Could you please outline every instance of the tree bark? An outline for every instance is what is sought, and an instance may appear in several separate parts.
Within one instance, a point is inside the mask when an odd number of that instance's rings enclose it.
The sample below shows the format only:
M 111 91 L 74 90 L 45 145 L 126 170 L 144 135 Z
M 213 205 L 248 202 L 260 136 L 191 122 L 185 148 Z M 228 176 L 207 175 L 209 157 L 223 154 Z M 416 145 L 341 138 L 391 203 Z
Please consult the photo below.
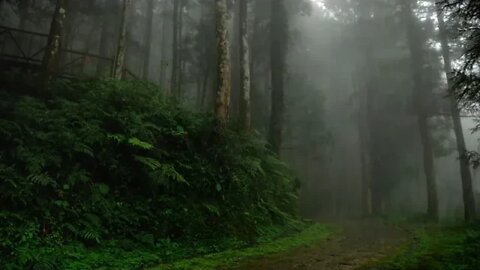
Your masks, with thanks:
M 363 216 L 368 216 L 370 213 L 369 195 L 370 193 L 370 167 L 369 157 L 368 128 L 368 90 L 364 87 L 354 84 L 359 97 L 358 129 L 359 145 L 360 151 L 361 181 L 361 210 Z
M 251 89 L 250 66 L 249 60 L 250 60 L 249 42 L 248 29 L 248 0 L 240 0 L 240 6 L 239 17 L 240 21 L 239 25 L 240 55 L 240 87 L 241 91 L 240 98 L 240 122 L 244 130 L 248 132 L 251 128 L 251 108 L 250 95 Z
M 172 33 L 172 65 L 171 72 L 170 91 L 174 96 L 178 87 L 178 59 L 178 55 L 179 23 L 180 1 L 181 0 L 173 0 L 173 10 Z
M 58 70 L 59 65 L 60 61 L 60 56 L 64 34 L 65 20 L 66 21 L 68 0 L 57 0 L 56 3 L 55 12 L 51 24 L 49 35 L 45 52 L 42 63 L 44 71 L 42 78 L 45 82 L 49 80 Z
M 183 50 L 183 37 L 184 13 L 183 15 L 184 0 L 179 0 L 180 2 L 179 20 L 178 33 L 178 62 L 177 66 L 178 70 L 176 91 L 175 91 L 177 98 L 181 98 L 183 94 L 182 92 L 182 88 L 185 63 L 184 59 Z
M 102 17 L 102 27 L 100 35 L 100 39 L 99 52 L 100 55 L 105 57 L 109 57 L 109 29 L 112 17 L 109 15 L 104 15 L 108 13 L 108 6 L 107 2 L 105 2 L 103 8 L 104 14 Z M 97 76 L 106 75 L 105 72 L 110 64 L 105 61 L 106 60 L 100 60 L 99 58 L 97 65 Z M 110 65 L 110 69 L 112 68 Z
M 168 62 L 166 58 L 167 52 L 166 54 L 167 46 L 167 28 L 168 22 L 166 18 L 167 8 L 166 2 L 162 11 L 162 17 L 161 44 L 161 48 L 160 77 L 159 84 L 161 88 L 166 87 L 165 83 L 166 73 L 166 67 Z
M 463 130 L 460 116 L 460 112 L 455 96 L 451 95 L 449 97 L 451 114 L 456 141 L 457 149 L 459 156 L 459 161 L 462 184 L 464 207 L 464 216 L 466 221 L 470 221 L 474 219 L 476 215 L 475 202 L 472 181 L 472 177 L 467 156 L 467 152 Z M 439 29 L 439 37 L 442 49 L 442 54 L 444 61 L 444 67 L 447 79 L 449 89 L 452 89 L 453 85 L 452 78 L 452 68 L 451 63 L 450 50 L 446 28 L 441 7 L 437 7 L 437 14 Z
M 128 21 L 128 17 L 129 9 L 131 2 L 131 0 L 123 0 L 123 6 L 122 10 L 119 37 L 116 56 L 114 61 L 114 65 L 112 75 L 113 78 L 117 79 L 121 79 L 125 64 L 126 45 L 126 41 Z
M 284 77 L 286 69 L 286 59 L 288 36 L 288 31 L 287 14 L 285 4 L 285 0 L 271 0 L 271 45 L 270 49 L 271 59 L 271 82 L 272 86 L 271 101 L 271 108 L 270 123 L 268 137 L 271 149 L 279 155 L 282 142 L 282 136 L 284 121 Z
M 216 6 L 215 5 L 216 17 L 216 36 L 217 58 L 218 58 L 217 65 L 217 84 L 215 102 L 215 116 L 220 125 L 224 126 L 229 118 L 229 113 L 231 86 L 230 82 L 231 80 L 230 61 L 230 57 L 228 35 L 228 22 L 227 5 L 226 0 L 215 0 Z
M 148 80 L 149 76 L 150 64 L 150 59 L 152 44 L 152 37 L 153 19 L 153 15 L 155 6 L 154 4 L 154 0 L 148 0 L 147 11 L 147 16 L 146 31 L 144 41 L 144 56 L 143 75 L 143 79 Z
M 426 107 L 426 92 L 422 69 L 424 61 L 424 56 L 422 50 L 422 46 L 419 34 L 419 27 L 416 22 L 416 18 L 414 17 L 412 5 L 412 0 L 402 0 L 403 6 L 404 18 L 406 22 L 408 40 L 410 53 L 411 55 L 412 75 L 414 86 L 414 91 L 413 95 L 415 102 L 419 132 L 423 149 L 423 164 L 426 181 L 428 207 L 427 212 L 429 217 L 434 220 L 438 220 L 438 202 L 436 178 L 435 173 L 433 149 L 432 135 L 428 126 L 428 113 Z

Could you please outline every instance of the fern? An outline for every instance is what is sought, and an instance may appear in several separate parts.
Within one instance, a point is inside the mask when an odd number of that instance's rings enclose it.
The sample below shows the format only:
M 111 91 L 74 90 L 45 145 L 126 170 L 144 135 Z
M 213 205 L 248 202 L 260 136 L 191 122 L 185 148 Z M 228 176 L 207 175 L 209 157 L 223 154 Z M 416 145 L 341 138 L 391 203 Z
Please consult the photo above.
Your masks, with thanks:
M 154 148 L 155 147 L 147 142 L 143 141 L 135 137 L 128 139 L 128 144 L 135 147 L 146 150 L 149 150 Z
M 37 174 L 39 175 L 32 174 L 27 177 L 28 180 L 35 184 L 36 184 L 44 186 L 49 186 L 56 187 L 56 183 L 52 178 L 45 174 Z

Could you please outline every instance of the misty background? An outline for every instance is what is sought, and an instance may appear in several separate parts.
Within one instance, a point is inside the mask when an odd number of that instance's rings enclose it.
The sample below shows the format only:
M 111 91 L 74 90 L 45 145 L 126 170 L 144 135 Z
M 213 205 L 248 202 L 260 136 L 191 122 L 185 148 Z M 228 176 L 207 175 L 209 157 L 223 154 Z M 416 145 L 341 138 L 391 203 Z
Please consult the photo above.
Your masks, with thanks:
M 422 111 L 431 140 L 440 219 L 463 219 L 462 182 L 447 90 L 447 82 L 439 37 L 438 18 L 434 1 L 411 1 L 411 17 L 405 10 L 404 2 L 391 0 L 300 0 L 286 0 L 285 5 L 288 34 L 285 79 L 285 104 L 283 138 L 279 154 L 294 170 L 300 182 L 300 202 L 303 215 L 313 218 L 351 217 L 374 212 L 388 214 L 411 214 L 427 212 L 427 189 L 424 168 L 422 139 L 418 124 L 418 107 Z M 210 111 L 214 104 L 216 81 L 216 62 L 214 0 L 133 0 L 128 12 L 127 23 L 125 77 L 148 80 L 164 89 L 165 93 L 174 95 L 192 110 Z M 107 76 L 111 68 L 109 64 L 115 56 L 121 23 L 122 1 L 106 0 L 70 1 L 63 46 L 67 51 L 61 58 L 66 75 L 84 77 Z M 250 55 L 252 125 L 257 132 L 267 137 L 271 103 L 271 83 L 270 0 L 249 1 L 248 16 Z M 21 1 L 1 0 L 0 25 L 48 35 L 55 4 L 47 0 Z M 240 1 L 228 1 L 229 34 L 232 75 L 231 115 L 235 119 L 239 113 L 240 89 L 239 16 Z M 478 118 L 471 111 L 460 111 L 467 151 L 478 151 L 478 136 L 472 133 Z M 19 32 L 17 37 L 30 53 L 41 47 L 45 38 L 40 36 L 30 37 Z M 480 172 L 471 168 L 475 198 L 480 202 Z M 16 46 L 0 38 L 2 54 L 15 54 Z M 450 42 L 452 58 L 457 59 L 461 54 L 462 44 Z M 422 95 L 415 94 L 417 75 L 421 74 Z M 455 24 L 448 24 L 448 37 L 455 37 Z M 412 52 L 412 44 L 417 45 L 417 57 Z M 453 67 L 460 65 L 459 61 L 453 60 Z M 84 53 L 79 61 L 77 52 Z

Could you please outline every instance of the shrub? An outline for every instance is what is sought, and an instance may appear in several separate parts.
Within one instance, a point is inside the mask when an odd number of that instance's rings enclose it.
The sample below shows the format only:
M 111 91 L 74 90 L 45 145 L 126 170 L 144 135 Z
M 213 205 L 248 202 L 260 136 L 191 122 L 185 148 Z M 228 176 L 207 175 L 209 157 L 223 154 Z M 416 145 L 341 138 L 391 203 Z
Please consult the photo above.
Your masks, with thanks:
M 283 223 L 295 216 L 296 202 L 293 179 L 288 169 L 265 146 L 264 142 L 255 135 L 245 135 L 232 127 L 216 131 L 213 119 L 209 115 L 192 112 L 164 98 L 159 90 L 151 84 L 100 79 L 88 81 L 57 81 L 52 83 L 45 99 L 4 90 L 0 91 L 0 219 L 1 257 L 19 261 L 22 266 L 40 259 L 32 257 L 20 258 L 21 250 L 30 246 L 59 245 L 72 241 L 80 241 L 87 246 L 95 246 L 113 239 L 122 239 L 153 246 L 166 239 L 201 239 L 227 237 L 254 238 L 260 226 Z

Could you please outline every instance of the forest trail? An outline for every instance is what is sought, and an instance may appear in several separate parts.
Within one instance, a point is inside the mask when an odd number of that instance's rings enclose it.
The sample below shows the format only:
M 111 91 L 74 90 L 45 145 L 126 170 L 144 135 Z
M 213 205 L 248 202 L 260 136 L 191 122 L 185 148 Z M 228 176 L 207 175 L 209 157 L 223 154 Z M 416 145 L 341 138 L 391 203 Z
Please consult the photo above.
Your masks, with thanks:
M 386 224 L 383 220 L 377 219 L 367 219 L 365 220 L 359 220 L 336 222 L 332 224 L 341 228 L 341 232 L 325 241 L 311 247 L 300 248 L 292 252 L 285 254 L 280 254 L 259 259 L 237 267 L 233 270 L 250 270 L 254 269 L 269 270 L 347 270 L 356 269 L 368 263 L 385 257 L 392 253 L 402 245 L 407 239 L 407 233 L 399 228 L 392 225 Z

